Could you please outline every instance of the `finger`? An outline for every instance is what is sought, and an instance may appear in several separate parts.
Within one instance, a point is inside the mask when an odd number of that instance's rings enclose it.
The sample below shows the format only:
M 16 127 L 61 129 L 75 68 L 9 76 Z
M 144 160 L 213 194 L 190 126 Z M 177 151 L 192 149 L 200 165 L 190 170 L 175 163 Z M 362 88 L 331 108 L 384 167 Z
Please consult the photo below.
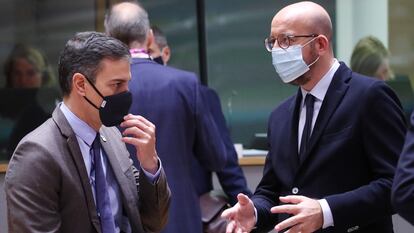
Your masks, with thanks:
M 148 133 L 136 127 L 130 127 L 126 129 L 125 129 L 123 133 L 121 133 L 125 136 L 129 135 L 139 139 L 149 139 L 152 137 Z
M 240 227 L 236 226 L 235 233 L 245 233 Z
M 236 212 L 237 212 L 237 208 L 236 210 L 237 207 L 231 207 L 233 208 L 229 208 L 223 211 L 221 215 L 222 218 L 224 218 L 228 219 L 233 218 Z
M 122 142 L 130 144 L 137 147 L 141 147 L 142 145 L 146 144 L 147 140 L 142 140 L 132 137 L 124 137 L 120 140 L 122 140 Z
M 226 227 L 226 233 L 233 233 L 233 232 L 235 229 L 236 224 L 234 220 L 233 220 L 229 222 Z
M 293 214 L 297 214 L 299 211 L 299 207 L 295 205 L 281 205 L 273 207 L 272 207 L 270 211 L 273 213 L 282 213 Z
M 248 196 L 244 194 L 240 193 L 237 195 L 238 203 L 242 206 L 247 206 L 245 205 L 249 204 L 250 200 Z
M 296 225 L 300 223 L 300 217 L 296 216 L 292 216 L 276 225 L 275 228 L 275 230 L 279 232 L 285 229 Z
M 146 132 L 155 131 L 155 129 L 147 125 L 143 122 L 138 119 L 129 119 L 124 121 L 123 121 L 120 126 L 124 128 L 133 127 L 137 127 L 141 129 Z
M 307 197 L 296 195 L 290 195 L 288 196 L 281 196 L 279 197 L 280 201 L 284 203 L 288 203 L 297 204 L 305 200 L 306 198 Z
M 302 224 L 298 224 L 294 226 L 288 230 L 283 233 L 303 233 L 306 232 L 301 229 L 303 229 L 303 225 Z
M 135 119 L 140 121 L 142 122 L 149 127 L 155 128 L 155 125 L 151 122 L 142 116 L 138 115 L 129 114 L 125 116 L 124 119 L 125 120 Z

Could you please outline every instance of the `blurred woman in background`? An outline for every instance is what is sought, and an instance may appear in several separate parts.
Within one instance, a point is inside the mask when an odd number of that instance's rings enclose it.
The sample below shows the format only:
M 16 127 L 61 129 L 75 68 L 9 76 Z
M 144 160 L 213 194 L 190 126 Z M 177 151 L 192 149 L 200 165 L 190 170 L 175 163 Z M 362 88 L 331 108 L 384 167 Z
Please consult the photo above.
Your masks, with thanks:
M 389 65 L 389 61 L 390 53 L 380 40 L 372 36 L 368 36 L 361 39 L 356 45 L 353 51 L 351 58 L 351 69 L 355 72 L 368 76 L 373 77 L 386 81 L 394 78 L 394 75 Z

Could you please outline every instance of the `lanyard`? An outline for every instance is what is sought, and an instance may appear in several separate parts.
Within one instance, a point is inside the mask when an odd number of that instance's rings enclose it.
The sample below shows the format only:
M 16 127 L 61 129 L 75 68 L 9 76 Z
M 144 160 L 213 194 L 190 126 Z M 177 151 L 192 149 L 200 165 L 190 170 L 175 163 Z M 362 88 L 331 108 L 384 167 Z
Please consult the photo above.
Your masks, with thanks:
M 148 53 L 146 49 L 131 49 L 129 50 L 132 58 L 143 58 L 150 59 L 150 55 Z

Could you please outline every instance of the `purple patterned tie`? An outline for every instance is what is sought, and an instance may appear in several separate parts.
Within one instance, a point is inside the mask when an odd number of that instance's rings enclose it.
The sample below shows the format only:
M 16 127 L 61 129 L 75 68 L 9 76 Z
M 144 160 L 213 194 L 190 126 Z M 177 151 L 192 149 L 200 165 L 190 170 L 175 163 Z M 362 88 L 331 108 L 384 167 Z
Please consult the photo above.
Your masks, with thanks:
M 103 169 L 101 153 L 100 152 L 101 145 L 100 142 L 100 136 L 98 132 L 97 135 L 92 144 L 91 151 L 90 150 L 92 159 L 91 173 L 95 172 L 95 182 L 93 183 L 95 188 L 96 205 L 97 209 L 97 213 L 100 219 L 102 233 L 115 233 L 115 228 L 114 217 L 112 213 L 111 208 L 107 185 L 106 177 Z

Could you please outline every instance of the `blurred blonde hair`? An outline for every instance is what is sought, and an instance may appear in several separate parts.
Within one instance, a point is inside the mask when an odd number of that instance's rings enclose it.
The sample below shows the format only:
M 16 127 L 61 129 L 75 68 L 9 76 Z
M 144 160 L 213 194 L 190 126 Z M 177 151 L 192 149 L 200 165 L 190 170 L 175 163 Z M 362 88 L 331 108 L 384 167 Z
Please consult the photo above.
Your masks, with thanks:
M 54 85 L 55 79 L 51 68 L 47 61 L 46 57 L 38 50 L 34 48 L 27 45 L 21 44 L 16 44 L 9 55 L 5 63 L 4 68 L 4 72 L 6 76 L 6 87 L 13 87 L 12 73 L 14 64 L 16 60 L 22 58 L 26 60 L 33 65 L 37 72 L 41 73 L 42 80 L 41 87 L 48 87 Z

